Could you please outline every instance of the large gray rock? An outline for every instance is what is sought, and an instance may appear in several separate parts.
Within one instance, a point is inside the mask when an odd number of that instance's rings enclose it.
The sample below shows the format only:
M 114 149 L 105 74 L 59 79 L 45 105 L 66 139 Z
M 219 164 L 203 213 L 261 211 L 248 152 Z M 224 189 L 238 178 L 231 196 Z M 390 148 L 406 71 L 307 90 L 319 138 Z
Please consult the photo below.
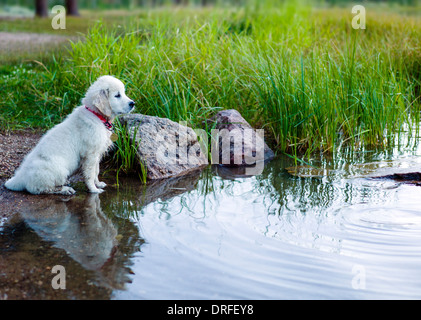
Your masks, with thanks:
M 214 141 L 212 145 L 212 163 L 216 163 L 231 166 L 236 166 L 253 165 L 259 162 L 272 160 L 275 156 L 273 151 L 267 145 L 264 140 L 263 130 L 255 129 L 244 119 L 238 111 L 234 109 L 219 111 L 211 121 L 215 121 L 215 130 L 219 135 L 212 134 Z
M 193 129 L 167 119 L 139 114 L 124 115 L 119 118 L 121 123 L 126 126 L 128 131 L 132 137 L 135 133 L 135 138 L 138 145 L 137 155 L 142 162 L 146 165 L 147 173 L 147 179 L 152 180 L 173 177 L 183 175 L 195 170 L 202 168 L 208 164 L 207 154 L 202 150 L 198 141 L 197 135 Z

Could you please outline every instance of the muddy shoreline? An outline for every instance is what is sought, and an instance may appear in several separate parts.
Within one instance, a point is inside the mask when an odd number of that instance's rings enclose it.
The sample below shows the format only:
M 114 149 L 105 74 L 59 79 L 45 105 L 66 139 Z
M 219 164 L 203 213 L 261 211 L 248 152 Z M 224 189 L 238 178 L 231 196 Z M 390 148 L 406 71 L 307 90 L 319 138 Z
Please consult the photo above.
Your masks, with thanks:
M 42 131 L 26 130 L 18 131 L 6 133 L 0 133 L 0 222 L 9 219 L 17 210 L 22 202 L 30 200 L 31 195 L 23 192 L 13 192 L 8 190 L 4 187 L 4 183 L 11 177 L 22 161 L 26 154 L 30 152 L 40 139 L 43 133 Z

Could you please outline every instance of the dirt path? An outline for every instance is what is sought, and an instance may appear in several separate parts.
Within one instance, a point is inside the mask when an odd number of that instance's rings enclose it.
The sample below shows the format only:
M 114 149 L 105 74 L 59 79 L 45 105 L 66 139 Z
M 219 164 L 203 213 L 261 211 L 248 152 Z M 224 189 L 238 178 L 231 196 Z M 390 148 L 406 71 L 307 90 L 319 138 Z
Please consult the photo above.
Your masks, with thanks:
M 25 50 L 26 51 L 33 51 L 50 47 L 50 48 L 68 42 L 70 37 L 62 36 L 51 34 L 38 33 L 20 32 L 0 32 L 0 51 L 3 51 L 3 53 L 7 53 Z
M 49 54 L 69 45 L 69 39 L 74 41 L 81 37 L 47 34 L 39 33 L 17 32 L 0 32 L 0 61 L 7 62 L 11 61 L 15 62 L 16 57 L 19 57 L 18 61 L 23 60 L 37 60 L 44 55 Z
M 46 46 L 46 45 L 63 43 L 68 41 L 69 37 L 57 35 L 36 33 L 18 32 L 0 32 L 0 47 L 3 50 L 8 50 L 13 51 L 17 49 L 21 49 L 23 45 L 25 48 L 37 46 Z

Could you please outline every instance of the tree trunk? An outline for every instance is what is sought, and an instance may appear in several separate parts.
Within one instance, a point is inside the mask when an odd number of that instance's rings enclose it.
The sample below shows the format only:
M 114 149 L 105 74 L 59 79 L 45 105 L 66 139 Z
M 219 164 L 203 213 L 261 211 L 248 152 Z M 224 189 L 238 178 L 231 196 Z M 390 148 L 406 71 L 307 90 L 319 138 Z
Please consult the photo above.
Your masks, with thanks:
M 35 0 L 35 15 L 38 17 L 48 17 L 48 1 L 46 0 Z
M 77 0 L 67 0 L 65 1 L 66 5 L 66 14 L 72 16 L 79 16 Z
M 174 0 L 174 4 L 177 5 L 186 5 L 188 4 L 188 0 Z

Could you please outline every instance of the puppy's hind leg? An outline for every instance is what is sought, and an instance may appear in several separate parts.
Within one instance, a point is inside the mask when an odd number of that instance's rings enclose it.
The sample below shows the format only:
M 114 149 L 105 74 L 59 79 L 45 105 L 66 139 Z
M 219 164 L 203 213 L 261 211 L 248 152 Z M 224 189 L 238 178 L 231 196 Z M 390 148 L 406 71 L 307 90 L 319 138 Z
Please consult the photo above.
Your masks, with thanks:
M 62 172 L 47 170 L 41 170 L 38 168 L 26 171 L 26 181 L 25 188 L 29 193 L 36 194 L 52 194 L 71 195 L 77 193 L 73 188 L 63 185 L 67 183 L 66 182 L 66 172 Z
M 33 194 L 53 194 L 68 195 L 72 195 L 76 193 L 76 192 L 73 188 L 66 186 L 60 186 L 49 188 L 42 188 L 30 186 L 27 186 L 26 189 L 29 192 Z
M 60 186 L 62 187 L 57 187 L 50 193 L 55 194 L 68 195 L 72 195 L 76 193 L 76 192 L 73 188 L 66 186 Z

